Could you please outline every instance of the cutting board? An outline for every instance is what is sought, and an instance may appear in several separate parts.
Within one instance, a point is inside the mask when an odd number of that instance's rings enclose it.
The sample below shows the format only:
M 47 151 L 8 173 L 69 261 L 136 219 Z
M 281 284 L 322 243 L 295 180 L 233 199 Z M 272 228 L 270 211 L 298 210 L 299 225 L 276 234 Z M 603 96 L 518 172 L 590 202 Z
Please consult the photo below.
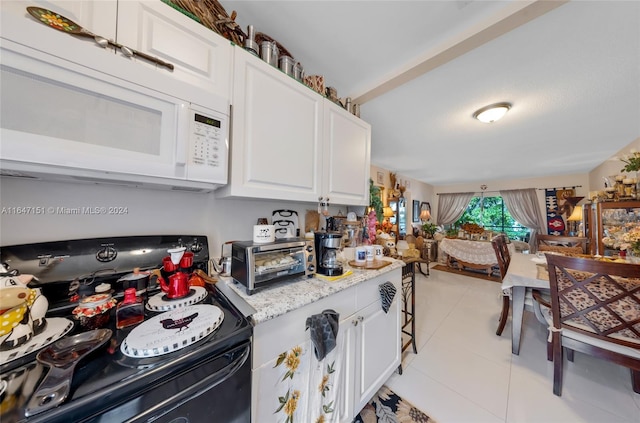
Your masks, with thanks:
M 348 263 L 351 267 L 367 269 L 376 270 L 374 269 L 379 269 L 391 264 L 391 261 L 383 260 L 377 260 L 361 262 L 357 262 L 354 260 L 350 260 Z

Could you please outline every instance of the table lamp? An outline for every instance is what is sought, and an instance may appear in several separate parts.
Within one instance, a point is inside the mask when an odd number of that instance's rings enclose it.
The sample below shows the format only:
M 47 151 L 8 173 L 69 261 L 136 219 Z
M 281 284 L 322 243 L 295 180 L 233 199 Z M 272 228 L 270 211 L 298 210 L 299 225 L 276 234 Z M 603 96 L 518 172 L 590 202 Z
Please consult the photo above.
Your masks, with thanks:
M 422 222 L 423 224 L 427 222 L 426 221 L 430 220 L 431 216 L 431 215 L 428 209 L 423 209 L 420 214 L 419 218 Z
M 583 210 L 581 206 L 575 206 L 571 215 L 567 220 L 572 223 L 573 230 L 569 232 L 571 236 L 582 236 L 582 228 Z

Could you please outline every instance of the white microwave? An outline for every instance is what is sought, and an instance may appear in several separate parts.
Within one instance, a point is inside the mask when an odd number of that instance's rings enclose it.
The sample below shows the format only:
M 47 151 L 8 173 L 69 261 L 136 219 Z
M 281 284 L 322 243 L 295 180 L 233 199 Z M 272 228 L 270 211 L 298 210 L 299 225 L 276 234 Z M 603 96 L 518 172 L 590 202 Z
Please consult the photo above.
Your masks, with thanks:
M 106 55 L 101 63 L 94 63 L 89 67 L 5 40 L 0 48 L 0 77 L 2 84 L 0 95 L 0 137 L 2 141 L 0 160 L 1 174 L 6 176 L 60 179 L 84 182 L 106 182 L 142 186 L 203 191 L 209 191 L 227 183 L 229 144 L 229 103 L 212 95 L 208 104 L 195 104 L 162 92 L 162 80 L 157 73 L 146 79 L 141 72 L 148 72 L 142 66 L 110 60 L 116 56 Z

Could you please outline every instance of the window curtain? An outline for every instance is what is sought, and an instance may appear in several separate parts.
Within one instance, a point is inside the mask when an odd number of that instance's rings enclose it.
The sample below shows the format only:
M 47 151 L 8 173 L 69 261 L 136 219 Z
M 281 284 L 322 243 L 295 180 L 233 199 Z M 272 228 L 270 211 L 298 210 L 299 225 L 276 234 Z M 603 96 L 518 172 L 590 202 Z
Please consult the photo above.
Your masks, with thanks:
M 511 215 L 517 222 L 531 230 L 531 235 L 529 240 L 530 250 L 534 254 L 537 250 L 537 235 L 541 233 L 545 225 L 541 212 L 536 191 L 533 187 L 528 189 L 508 190 L 500 191 L 500 194 L 506 207 Z
M 474 195 L 473 191 L 472 192 L 458 193 L 439 194 L 438 199 L 438 204 L 437 225 L 441 226 L 442 225 L 451 224 L 457 221 L 462 215 L 467 208 Z

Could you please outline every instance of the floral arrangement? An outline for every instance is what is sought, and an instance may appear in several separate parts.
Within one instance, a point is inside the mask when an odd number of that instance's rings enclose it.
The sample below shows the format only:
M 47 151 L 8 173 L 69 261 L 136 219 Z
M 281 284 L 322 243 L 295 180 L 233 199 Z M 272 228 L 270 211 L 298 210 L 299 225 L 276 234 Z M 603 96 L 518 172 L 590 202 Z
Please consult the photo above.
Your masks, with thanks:
M 632 148 L 629 155 L 624 155 L 620 160 L 626 165 L 620 171 L 627 172 L 635 172 L 640 171 L 640 153 Z

